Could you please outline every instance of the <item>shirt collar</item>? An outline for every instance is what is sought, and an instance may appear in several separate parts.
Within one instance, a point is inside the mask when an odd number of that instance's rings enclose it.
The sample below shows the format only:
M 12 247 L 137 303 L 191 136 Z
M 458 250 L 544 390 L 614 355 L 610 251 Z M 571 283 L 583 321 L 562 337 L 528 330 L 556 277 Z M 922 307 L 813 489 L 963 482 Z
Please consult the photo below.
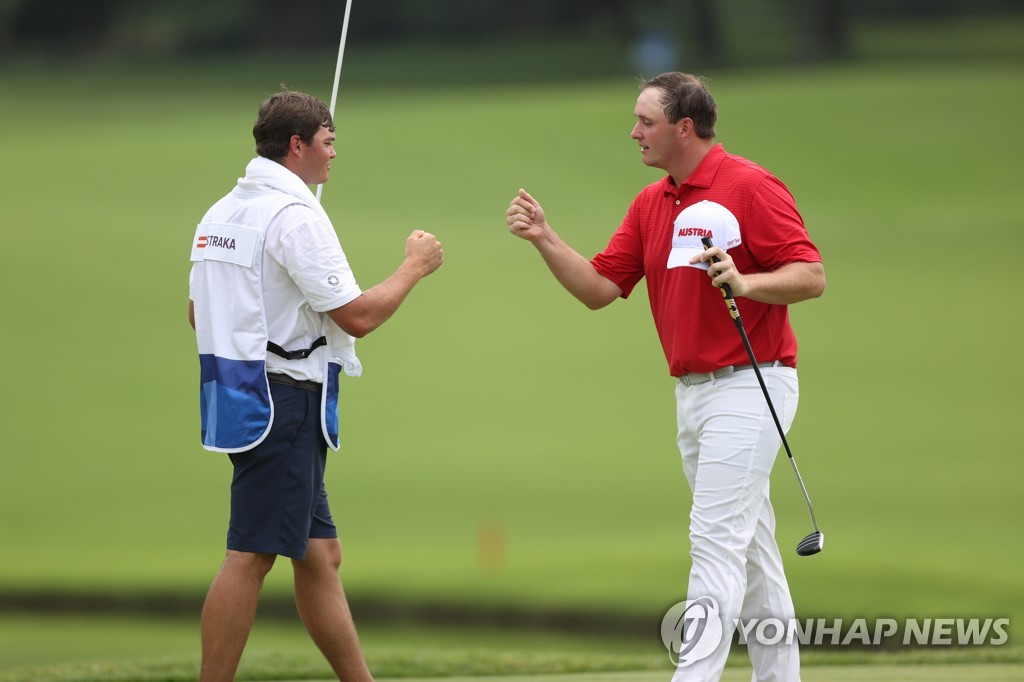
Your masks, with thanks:
M 682 190 L 683 186 L 687 186 L 702 188 L 710 188 L 720 166 L 726 157 L 726 153 L 722 144 L 717 142 L 707 153 L 694 171 L 682 184 L 678 187 L 670 174 L 663 179 L 663 191 L 665 195 L 676 195 Z

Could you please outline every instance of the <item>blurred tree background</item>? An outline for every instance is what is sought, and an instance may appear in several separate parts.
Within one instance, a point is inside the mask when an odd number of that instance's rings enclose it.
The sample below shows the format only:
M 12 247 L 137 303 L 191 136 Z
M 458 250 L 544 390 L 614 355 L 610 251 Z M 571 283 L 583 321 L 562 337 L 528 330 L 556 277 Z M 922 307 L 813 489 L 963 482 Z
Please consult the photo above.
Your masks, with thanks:
M 528 40 L 541 48 L 545 41 L 570 41 L 605 45 L 632 56 L 635 64 L 658 67 L 676 60 L 692 68 L 832 60 L 857 57 L 849 32 L 855 22 L 943 19 L 1023 11 L 1018 0 L 664 0 L 451 0 L 441 3 L 416 0 L 379 0 L 354 3 L 350 43 L 381 46 L 419 44 L 467 45 Z M 93 0 L 86 2 L 23 0 L 0 0 L 0 55 L 9 62 L 13 57 L 60 58 L 121 58 L 190 56 L 226 51 L 249 52 L 322 50 L 335 47 L 345 4 L 343 0 L 293 0 L 287 4 L 268 0 Z

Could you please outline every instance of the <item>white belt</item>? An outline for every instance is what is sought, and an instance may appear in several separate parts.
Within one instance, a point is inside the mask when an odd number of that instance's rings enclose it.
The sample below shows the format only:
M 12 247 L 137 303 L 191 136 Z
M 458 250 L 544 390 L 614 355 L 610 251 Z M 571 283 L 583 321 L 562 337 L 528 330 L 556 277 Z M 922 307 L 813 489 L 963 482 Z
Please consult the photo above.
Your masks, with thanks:
M 739 371 L 749 370 L 754 367 L 749 364 L 743 364 L 739 365 L 731 365 L 720 368 L 708 373 L 696 373 L 692 372 L 681 375 L 677 380 L 685 386 L 693 386 L 709 382 L 715 379 L 722 378 Z M 777 360 L 772 362 L 766 362 L 758 363 L 758 368 L 779 367 L 782 363 Z

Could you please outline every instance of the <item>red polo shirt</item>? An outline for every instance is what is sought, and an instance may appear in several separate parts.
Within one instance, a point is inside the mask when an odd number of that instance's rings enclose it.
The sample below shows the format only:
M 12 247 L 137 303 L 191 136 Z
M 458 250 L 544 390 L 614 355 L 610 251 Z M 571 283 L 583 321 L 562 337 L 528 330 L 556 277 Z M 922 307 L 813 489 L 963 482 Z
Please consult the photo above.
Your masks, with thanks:
M 726 152 L 720 143 L 715 145 L 688 179 L 678 187 L 669 176 L 645 188 L 633 202 L 606 249 L 591 260 L 598 272 L 618 285 L 626 299 L 640 279 L 646 277 L 653 318 L 673 377 L 690 372 L 709 372 L 727 365 L 749 364 L 748 356 L 718 289 L 712 286 L 706 271 L 690 267 L 667 268 L 675 217 L 686 207 L 706 199 L 727 207 L 739 221 L 742 243 L 728 251 L 741 273 L 768 272 L 792 262 L 821 262 L 820 253 L 809 238 L 793 198 L 784 184 L 758 165 Z M 788 306 L 762 303 L 740 297 L 737 303 L 755 355 L 759 362 L 778 360 L 791 367 L 796 367 L 797 342 L 788 319 Z

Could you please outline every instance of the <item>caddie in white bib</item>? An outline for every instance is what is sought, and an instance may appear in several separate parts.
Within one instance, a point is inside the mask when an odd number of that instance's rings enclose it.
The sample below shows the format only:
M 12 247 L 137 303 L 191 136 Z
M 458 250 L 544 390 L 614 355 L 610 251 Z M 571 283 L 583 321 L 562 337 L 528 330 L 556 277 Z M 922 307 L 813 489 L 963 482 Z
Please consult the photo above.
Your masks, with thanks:
M 322 357 L 321 427 L 326 441 L 333 451 L 340 447 L 338 416 L 339 375 L 343 369 L 349 376 L 359 376 L 362 367 L 354 353 L 354 340 L 325 315 L 321 315 L 319 338 L 308 348 L 287 352 L 269 338 L 263 287 L 263 258 L 268 226 L 281 211 L 294 203 L 312 207 L 329 223 L 309 189 L 291 173 L 274 162 L 261 158 L 253 159 L 236 189 L 214 205 L 197 227 L 190 256 L 193 263 L 190 291 L 194 306 L 201 375 L 200 384 L 201 430 L 203 448 L 213 451 L 232 453 L 249 450 L 263 441 L 269 433 L 275 413 L 267 376 L 267 350 L 287 359 Z

